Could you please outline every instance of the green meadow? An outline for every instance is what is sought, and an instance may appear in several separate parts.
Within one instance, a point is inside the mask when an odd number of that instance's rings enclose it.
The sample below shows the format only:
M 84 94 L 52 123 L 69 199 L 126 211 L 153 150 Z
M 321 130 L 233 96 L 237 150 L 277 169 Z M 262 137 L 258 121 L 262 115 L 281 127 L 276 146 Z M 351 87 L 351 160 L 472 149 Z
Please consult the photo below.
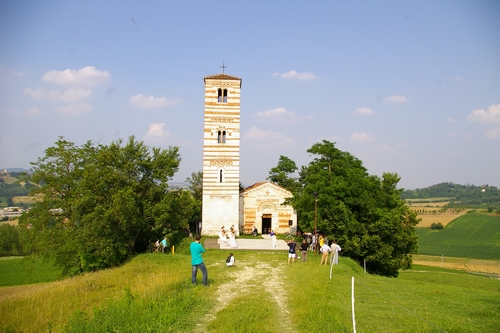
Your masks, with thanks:
M 468 258 L 487 259 L 500 259 L 500 217 L 483 214 L 473 213 L 467 213 L 449 223 L 443 230 L 432 230 L 428 228 L 417 228 L 416 232 L 419 237 L 419 254 Z
M 224 260 L 229 251 L 208 249 L 204 256 L 209 274 L 209 286 L 191 285 L 191 273 L 190 256 L 182 251 L 175 254 L 142 254 L 120 267 L 82 275 L 48 283 L 0 288 L 0 329 L 4 332 L 352 332 L 351 285 L 354 276 L 355 318 L 357 332 L 496 332 L 500 326 L 500 280 L 459 272 L 421 266 L 400 273 L 398 279 L 365 274 L 360 266 L 348 258 L 341 257 L 338 265 L 333 267 L 331 280 L 329 266 L 319 266 L 320 257 L 309 252 L 309 262 L 287 265 L 287 252 L 234 250 L 237 267 L 226 267 Z
M 0 287 L 7 286 L 21 285 L 38 283 L 49 282 L 62 278 L 61 271 L 40 259 L 36 259 L 17 257 L 0 257 Z

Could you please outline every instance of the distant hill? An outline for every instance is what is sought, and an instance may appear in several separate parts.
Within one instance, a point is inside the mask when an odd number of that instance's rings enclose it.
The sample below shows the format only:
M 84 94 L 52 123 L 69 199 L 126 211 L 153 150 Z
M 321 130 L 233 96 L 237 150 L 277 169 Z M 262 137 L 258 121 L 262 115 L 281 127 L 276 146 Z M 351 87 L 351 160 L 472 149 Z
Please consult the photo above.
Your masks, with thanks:
M 0 168 L 0 171 L 2 171 L 6 170 L 7 173 L 16 172 L 26 172 L 30 171 L 28 169 L 20 168 Z
M 450 206 L 463 206 L 476 208 L 487 207 L 500 208 L 500 192 L 498 188 L 494 186 L 485 185 L 477 186 L 468 184 L 466 185 L 455 184 L 450 182 L 446 182 L 419 189 L 402 191 L 402 199 L 408 200 L 415 199 L 423 199 L 442 198 L 443 201 L 450 201 Z

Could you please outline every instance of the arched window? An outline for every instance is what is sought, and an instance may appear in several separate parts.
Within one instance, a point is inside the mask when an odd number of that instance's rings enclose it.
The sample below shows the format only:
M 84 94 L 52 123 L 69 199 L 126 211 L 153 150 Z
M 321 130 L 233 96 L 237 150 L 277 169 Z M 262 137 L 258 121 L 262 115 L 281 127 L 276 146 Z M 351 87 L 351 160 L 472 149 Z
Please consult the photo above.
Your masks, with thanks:
M 221 168 L 219 171 L 219 182 L 223 182 L 223 171 Z
M 218 103 L 227 103 L 227 99 L 228 93 L 227 89 L 222 90 L 220 87 L 218 90 Z
M 226 143 L 226 131 L 220 131 L 220 129 L 217 133 L 217 143 Z

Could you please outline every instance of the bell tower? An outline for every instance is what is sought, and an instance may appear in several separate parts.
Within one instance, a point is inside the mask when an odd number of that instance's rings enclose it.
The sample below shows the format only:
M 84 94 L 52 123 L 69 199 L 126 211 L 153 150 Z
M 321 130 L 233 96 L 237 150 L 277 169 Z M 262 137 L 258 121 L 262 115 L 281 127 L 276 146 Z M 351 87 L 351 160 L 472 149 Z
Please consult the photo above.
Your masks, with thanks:
M 204 96 L 204 133 L 203 156 L 203 197 L 202 220 L 202 234 L 207 235 L 217 235 L 223 226 L 228 230 L 233 224 L 239 235 L 239 193 L 240 129 L 240 94 L 242 79 L 225 74 L 216 74 L 204 78 L 205 91 Z

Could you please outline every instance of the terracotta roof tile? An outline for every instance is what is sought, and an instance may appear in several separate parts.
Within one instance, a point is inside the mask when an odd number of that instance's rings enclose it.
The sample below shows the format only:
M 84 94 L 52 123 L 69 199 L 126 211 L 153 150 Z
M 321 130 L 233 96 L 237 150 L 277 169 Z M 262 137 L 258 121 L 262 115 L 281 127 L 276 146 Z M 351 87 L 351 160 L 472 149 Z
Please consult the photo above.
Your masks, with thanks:
M 237 77 L 219 73 L 219 74 L 212 75 L 204 77 L 204 80 L 208 79 L 212 79 L 229 80 L 238 80 L 242 81 L 240 80 L 242 79 Z

